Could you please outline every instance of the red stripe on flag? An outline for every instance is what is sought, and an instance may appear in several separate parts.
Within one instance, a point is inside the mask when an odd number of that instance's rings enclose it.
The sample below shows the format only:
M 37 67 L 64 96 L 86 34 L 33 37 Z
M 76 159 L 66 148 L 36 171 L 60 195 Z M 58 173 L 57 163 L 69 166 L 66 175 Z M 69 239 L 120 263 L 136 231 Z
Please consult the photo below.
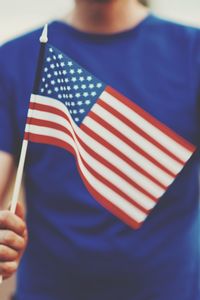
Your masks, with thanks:
M 135 124 L 130 121 L 131 120 L 127 118 L 119 112 L 109 105 L 102 100 L 100 100 L 99 99 L 98 104 L 114 116 L 116 117 L 123 122 L 129 127 L 147 140 L 152 144 L 158 148 L 173 159 L 179 163 L 183 165 L 184 165 L 184 161 L 183 161 L 174 154 L 164 147 L 150 136 L 146 133 L 140 128 Z
M 113 127 L 98 115 L 92 111 L 91 110 L 88 114 L 89 118 L 90 117 L 116 136 L 121 140 L 128 145 L 137 152 L 150 161 L 159 168 L 172 177 L 175 178 L 175 174 L 168 169 L 166 168 L 156 160 L 140 148 L 132 141 L 131 141 L 122 134 L 116 129 Z
M 139 166 L 132 161 L 119 150 L 104 140 L 103 138 L 96 134 L 92 131 L 86 126 L 85 126 L 83 122 L 80 127 L 85 133 L 104 146 L 114 153 L 126 162 L 132 167 L 145 176 L 151 180 L 159 186 L 164 189 L 168 188 L 149 173 L 144 170 Z M 62 117 L 66 119 L 66 117 L 68 122 L 69 120 L 66 114 L 62 110 L 49 106 L 41 104 L 35 103 L 34 109 L 42 111 L 52 113 Z M 169 171 L 161 165 L 160 169 L 162 169 L 163 170 L 173 178 L 175 177 L 174 174 Z M 89 115 L 92 113 L 90 111 Z M 32 106 L 31 104 L 30 109 Z
M 150 212 L 151 211 L 146 209 L 138 203 L 132 198 L 131 198 L 126 194 L 118 188 L 110 181 L 109 181 L 97 172 L 85 161 L 83 157 L 82 156 L 82 161 L 84 161 L 84 164 L 87 169 L 94 177 L 100 181 L 106 186 L 116 193 L 118 195 L 128 202 L 132 204 L 135 207 L 146 214 Z
M 136 221 L 125 213 L 115 205 L 95 190 L 89 183 L 83 175 L 79 167 L 79 165 L 77 165 L 79 172 L 84 183 L 88 190 L 93 196 L 103 207 L 109 211 L 115 216 L 134 229 L 139 229 L 143 223 L 143 222 L 140 223 Z
M 160 187 L 164 189 L 168 188 L 165 186 L 155 178 L 149 173 L 144 170 L 138 165 L 136 164 L 132 161 L 119 150 L 112 145 L 108 143 L 108 142 L 98 135 L 92 130 L 83 123 L 81 125 L 82 130 L 94 139 L 101 143 L 103 145 L 108 149 L 114 153 L 127 163 L 133 168 L 143 175 L 145 176 Z
M 178 143 L 190 151 L 193 152 L 195 151 L 196 147 L 187 141 L 168 127 L 159 121 L 147 112 L 145 111 L 135 103 L 130 100 L 126 97 L 121 94 L 114 89 L 109 86 L 107 86 L 106 89 L 106 91 L 116 98 L 125 105 L 137 113 L 143 118 L 145 119 L 154 126 L 158 128 L 168 136 L 170 137 Z
M 81 170 L 80 169 L 79 172 L 84 183 L 88 190 L 98 202 L 106 209 L 111 212 L 114 216 L 115 217 L 117 217 L 126 224 L 133 228 L 134 229 L 139 229 L 143 223 L 144 221 L 140 223 L 139 223 L 132 218 L 130 217 L 115 205 L 112 203 L 110 201 L 100 194 L 93 188 L 82 174 Z M 79 165 L 78 168 L 79 169 Z
M 26 141 L 28 136 L 28 140 L 32 142 L 44 144 L 47 144 L 60 147 L 61 148 L 63 148 L 68 151 L 75 156 L 75 152 L 73 148 L 68 144 L 59 139 L 50 137 L 49 136 L 34 134 L 30 132 L 28 134 L 26 131 L 25 135 L 25 139 Z
M 50 106 L 43 104 L 37 103 L 33 103 L 31 102 L 29 106 L 30 109 L 38 110 L 39 111 L 52 113 L 65 118 L 66 117 L 66 113 L 62 110 L 58 108 L 52 107 L 54 106 Z
M 145 195 L 151 199 L 151 200 L 156 202 L 157 200 L 156 198 L 152 196 L 149 192 L 144 189 L 132 180 L 126 175 L 125 174 L 103 158 L 103 157 L 99 155 L 89 147 L 86 144 L 86 143 L 81 140 L 75 131 L 74 133 L 78 141 L 83 148 L 88 153 L 98 161 L 104 165 L 115 173 L 121 177 L 132 186 Z M 73 140 L 73 137 L 70 131 L 65 127 L 59 124 L 54 122 L 37 119 L 32 118 L 28 118 L 27 123 L 30 124 L 58 130 L 65 133 L 71 137 Z M 135 206 L 136 206 L 141 210 L 145 212 L 147 212 L 147 210 L 135 202 Z M 130 199 L 126 201 L 134 201 L 133 199 L 129 198 Z M 121 197 L 125 198 L 125 194 Z M 68 119 L 66 116 L 66 120 L 68 121 Z M 83 155 L 82 157 L 81 155 L 82 159 L 84 159 Z M 114 190 L 114 185 L 112 189 Z M 100 180 L 103 181 L 103 178 Z M 86 161 L 85 164 L 87 164 Z M 97 176 L 97 174 L 94 175 Z M 119 194 L 119 189 L 118 192 Z
M 88 190 L 92 195 L 101 205 L 107 209 L 116 216 L 118 217 L 128 225 L 135 229 L 138 229 L 141 225 L 143 223 L 139 223 L 134 220 L 134 219 L 130 217 L 120 209 L 99 193 L 93 188 L 85 177 L 81 170 L 79 165 L 77 161 L 77 167 L 79 171 L 80 175 Z M 44 144 L 54 145 L 52 146 L 57 146 L 66 150 L 73 154 L 76 158 L 75 150 L 68 144 L 56 138 L 48 137 L 46 136 L 29 133 L 29 139 L 30 141 Z
M 83 122 L 79 129 L 67 114 L 67 108 L 58 104 L 56 108 L 47 104 L 34 103 L 30 103 L 30 109 L 50 113 L 64 118 L 70 127 L 67 128 L 67 123 L 62 125 L 58 122 L 35 119 L 34 114 L 27 120 L 27 124 L 30 124 L 43 127 L 45 129 L 54 129 L 66 134 L 69 138 L 69 144 L 58 137 L 47 136 L 43 135 L 44 131 L 39 130 L 39 134 L 25 133 L 24 138 L 33 142 L 37 142 L 57 146 L 63 148 L 71 153 L 75 156 L 79 173 L 87 188 L 95 199 L 103 206 L 126 223 L 134 228 L 139 228 L 143 222 L 139 223 L 134 219 L 141 220 L 151 211 L 144 208 L 148 203 L 143 204 L 142 195 L 148 197 L 156 203 L 158 199 L 152 196 L 147 189 L 140 186 L 140 182 L 136 183 L 133 178 L 128 176 L 125 169 L 121 170 L 113 163 L 107 160 L 103 156 L 103 151 L 101 155 L 87 142 L 87 136 L 89 136 L 127 163 L 134 169 L 142 175 L 149 179 L 159 187 L 164 191 L 167 187 L 151 175 L 151 170 L 146 171 L 141 167 L 127 157 L 125 153 L 118 149 L 109 141 L 104 140 L 104 135 L 99 133 L 95 132 L 95 128 L 89 128 Z M 132 141 L 101 117 L 96 113 L 90 110 L 88 117 L 92 119 L 127 145 L 133 149 L 144 158 L 145 158 L 161 171 L 172 177 L 172 179 L 176 177 L 174 173 L 152 156 L 138 146 L 135 141 Z M 195 147 L 177 135 L 164 125 L 155 119 L 135 104 L 108 86 L 106 90 L 124 104 L 154 126 L 164 132 L 164 126 L 169 137 L 176 141 L 175 137 L 193 148 Z M 184 166 L 184 163 L 172 153 L 166 149 L 157 141 L 142 129 L 136 125 L 132 124 L 122 113 L 111 107 L 102 100 L 98 100 L 98 104 L 123 122 L 137 133 L 177 162 Z M 119 207 L 112 203 L 111 192 L 115 193 L 117 202 Z M 80 156 L 80 162 L 83 167 L 83 174 L 78 162 L 77 156 Z M 141 204 L 131 198 L 132 192 L 136 199 L 140 200 Z M 79 151 L 78 146 L 78 142 L 85 152 Z M 128 185 L 126 190 L 120 179 Z M 81 130 L 86 136 L 79 135 Z M 130 207 L 122 206 L 129 203 Z M 135 190 L 142 194 L 135 194 Z M 114 174 L 121 177 L 112 177 Z M 96 178 L 96 186 L 93 182 Z M 108 188 L 108 194 L 104 193 Z M 53 131 L 48 134 L 54 135 Z M 139 212 L 145 214 L 140 216 Z M 184 143 L 184 147 L 188 149 Z M 59 102 L 56 99 L 55 103 Z M 155 173 L 156 178 L 158 173 Z M 131 185 L 134 190 L 131 190 Z M 149 200 L 144 198 L 145 201 Z M 128 215 L 129 211 L 131 216 Z

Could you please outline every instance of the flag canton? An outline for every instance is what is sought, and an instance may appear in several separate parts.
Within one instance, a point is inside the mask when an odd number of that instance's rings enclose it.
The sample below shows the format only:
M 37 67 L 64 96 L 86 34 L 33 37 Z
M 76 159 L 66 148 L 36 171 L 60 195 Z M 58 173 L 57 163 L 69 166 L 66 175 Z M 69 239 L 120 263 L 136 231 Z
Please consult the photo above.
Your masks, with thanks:
M 96 102 L 106 87 L 104 83 L 99 80 L 75 62 L 70 58 L 65 55 L 53 46 L 47 44 L 46 46 L 44 63 L 42 71 L 42 76 L 39 88 L 39 94 L 52 98 L 56 99 L 64 103 L 74 121 L 79 125 L 80 125 L 84 118 L 88 113 Z

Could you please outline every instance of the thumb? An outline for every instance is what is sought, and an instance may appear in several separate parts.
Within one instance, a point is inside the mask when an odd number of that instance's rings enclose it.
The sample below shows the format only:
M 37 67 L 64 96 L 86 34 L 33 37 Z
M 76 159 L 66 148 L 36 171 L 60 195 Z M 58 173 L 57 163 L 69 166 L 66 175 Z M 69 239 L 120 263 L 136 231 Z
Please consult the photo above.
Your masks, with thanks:
M 17 203 L 16 211 L 16 215 L 23 219 L 24 221 L 25 215 L 25 207 L 22 201 L 21 201 Z

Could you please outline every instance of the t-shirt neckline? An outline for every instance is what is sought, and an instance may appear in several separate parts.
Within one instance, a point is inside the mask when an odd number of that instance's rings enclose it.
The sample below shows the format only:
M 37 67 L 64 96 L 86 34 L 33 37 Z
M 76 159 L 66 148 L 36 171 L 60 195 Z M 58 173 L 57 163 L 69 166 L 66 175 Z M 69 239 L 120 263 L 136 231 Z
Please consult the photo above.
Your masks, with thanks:
M 82 31 L 65 22 L 62 20 L 54 20 L 51 24 L 55 26 L 61 30 L 69 33 L 71 32 L 72 34 L 77 35 L 80 37 L 87 38 L 97 38 L 110 39 L 122 37 L 128 35 L 134 34 L 135 33 L 141 28 L 149 22 L 153 16 L 151 12 L 149 12 L 147 16 L 137 24 L 135 26 L 125 30 L 114 33 L 107 33 L 109 34 L 101 33 L 92 33 L 84 31 Z

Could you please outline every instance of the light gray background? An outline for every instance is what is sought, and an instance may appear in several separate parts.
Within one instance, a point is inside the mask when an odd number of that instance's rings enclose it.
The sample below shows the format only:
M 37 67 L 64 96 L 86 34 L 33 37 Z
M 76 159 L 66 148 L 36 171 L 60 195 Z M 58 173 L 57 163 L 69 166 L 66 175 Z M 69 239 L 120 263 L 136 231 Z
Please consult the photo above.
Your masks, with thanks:
M 48 0 L 0 0 L 0 43 L 4 42 L 4 41 L 33 28 L 44 24 L 47 20 L 51 19 L 58 18 L 66 11 L 73 7 L 73 0 L 54 0 L 56 1 Z M 165 17 L 174 19 L 182 22 L 200 26 L 200 0 L 149 0 L 150 5 L 155 12 Z

